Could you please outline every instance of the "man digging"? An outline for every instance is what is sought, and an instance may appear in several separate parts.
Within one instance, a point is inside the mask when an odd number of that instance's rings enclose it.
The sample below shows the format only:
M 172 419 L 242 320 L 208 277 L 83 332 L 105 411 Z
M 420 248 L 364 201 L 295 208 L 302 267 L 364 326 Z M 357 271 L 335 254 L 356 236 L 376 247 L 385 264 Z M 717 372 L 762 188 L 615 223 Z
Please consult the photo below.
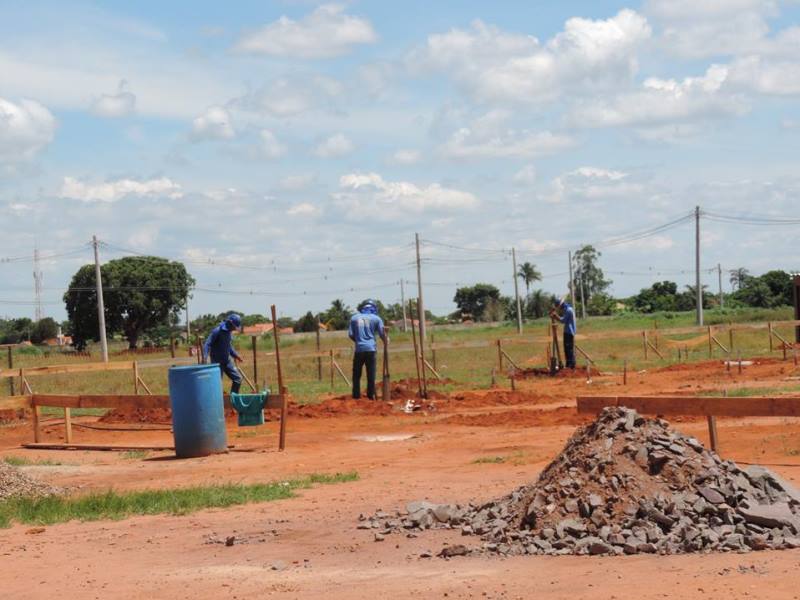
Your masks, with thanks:
M 352 374 L 352 399 L 359 399 L 361 395 L 361 381 L 362 367 L 366 366 L 367 376 L 367 397 L 371 400 L 376 400 L 376 389 L 375 385 L 377 357 L 377 350 L 376 333 L 385 343 L 386 339 L 383 320 L 377 315 L 377 307 L 374 301 L 368 299 L 361 303 L 356 314 L 351 317 L 348 334 L 355 344 Z
M 575 311 L 571 304 L 562 299 L 551 312 L 551 319 L 562 323 L 564 327 L 563 332 L 563 342 L 566 367 L 572 369 L 576 369 L 576 363 L 574 347 L 574 340 L 576 333 L 576 322 Z M 562 308 L 562 314 L 558 315 L 558 308 Z

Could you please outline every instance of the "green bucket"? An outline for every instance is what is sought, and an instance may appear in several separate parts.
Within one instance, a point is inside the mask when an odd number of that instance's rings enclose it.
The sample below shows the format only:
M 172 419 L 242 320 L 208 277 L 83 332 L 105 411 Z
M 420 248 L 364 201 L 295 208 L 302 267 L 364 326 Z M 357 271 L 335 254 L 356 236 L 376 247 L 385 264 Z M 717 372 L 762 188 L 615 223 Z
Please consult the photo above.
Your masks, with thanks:
M 230 397 L 232 406 L 238 415 L 238 426 L 255 426 L 264 424 L 264 409 L 269 393 L 269 389 L 263 392 L 255 394 L 246 394 L 232 393 Z

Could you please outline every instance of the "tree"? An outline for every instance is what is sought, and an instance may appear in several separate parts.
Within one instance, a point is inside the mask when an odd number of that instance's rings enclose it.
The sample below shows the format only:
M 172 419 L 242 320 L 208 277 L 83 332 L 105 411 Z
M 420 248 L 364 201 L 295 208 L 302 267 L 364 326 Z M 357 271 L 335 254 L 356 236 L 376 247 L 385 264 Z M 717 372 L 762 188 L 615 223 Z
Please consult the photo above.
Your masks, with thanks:
M 549 294 L 540 289 L 535 289 L 526 299 L 524 310 L 526 317 L 537 319 L 547 316 L 554 305 L 558 302 L 558 298 L 553 294 Z
M 675 282 L 667 281 L 655 282 L 650 288 L 643 288 L 638 294 L 631 299 L 631 307 L 638 312 L 649 313 L 660 311 L 673 311 L 677 310 L 678 295 L 678 287 Z
M 601 255 L 592 245 L 585 245 L 574 254 L 573 259 L 575 267 L 574 271 L 575 285 L 575 295 L 580 297 L 581 282 L 583 285 L 583 291 L 585 295 L 584 301 L 588 304 L 594 294 L 605 292 L 612 283 L 612 280 L 606 280 L 603 272 L 597 263 Z
M 0 343 L 5 344 L 16 344 L 30 339 L 33 323 L 31 319 L 23 317 L 21 318 L 6 320 L 0 320 Z
M 49 317 L 45 317 L 33 325 L 30 335 L 30 340 L 35 344 L 39 344 L 49 339 L 55 338 L 58 335 L 59 327 L 58 323 L 53 319 Z
M 312 332 L 316 331 L 317 327 L 317 318 L 309 310 L 305 315 L 296 321 L 293 328 L 295 332 Z
M 534 264 L 526 261 L 519 266 L 517 276 L 523 280 L 526 288 L 526 296 L 530 295 L 530 284 L 536 281 L 541 281 L 542 277 L 541 273 L 536 268 Z
M 462 287 L 457 290 L 453 300 L 455 304 L 459 307 L 462 317 L 469 316 L 476 320 L 481 320 L 490 315 L 485 315 L 487 307 L 494 301 L 500 301 L 500 292 L 498 288 L 490 284 L 480 283 L 470 287 Z
M 150 329 L 171 324 L 170 316 L 176 320 L 195 281 L 188 273 L 183 264 L 152 256 L 136 256 L 109 261 L 100 268 L 104 291 L 105 317 L 107 334 L 123 333 L 131 349 L 136 348 L 140 337 Z M 74 342 L 77 348 L 83 348 L 89 340 L 99 340 L 94 265 L 85 265 L 76 272 L 64 297 Z
M 733 289 L 736 290 L 741 289 L 750 277 L 749 271 L 746 268 L 740 268 L 729 271 L 729 281 Z
M 331 307 L 326 311 L 320 315 L 321 319 L 329 329 L 336 330 L 340 330 L 347 329 L 353 312 L 351 308 L 346 305 L 342 299 L 337 299 L 331 302 Z

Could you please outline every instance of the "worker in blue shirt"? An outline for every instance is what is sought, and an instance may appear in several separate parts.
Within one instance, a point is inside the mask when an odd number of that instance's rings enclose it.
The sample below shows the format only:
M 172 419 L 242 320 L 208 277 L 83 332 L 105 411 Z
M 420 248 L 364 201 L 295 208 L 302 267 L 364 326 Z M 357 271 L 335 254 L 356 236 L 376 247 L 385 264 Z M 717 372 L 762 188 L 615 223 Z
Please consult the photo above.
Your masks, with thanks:
M 204 344 L 204 356 L 209 362 L 219 364 L 221 376 L 226 375 L 232 380 L 231 393 L 238 393 L 242 382 L 242 377 L 234 363 L 243 361 L 232 345 L 232 333 L 242 327 L 242 319 L 238 314 L 232 313 L 221 323 L 213 329 Z
M 571 304 L 562 299 L 556 306 L 551 314 L 552 319 L 562 323 L 564 327 L 563 334 L 563 344 L 567 368 L 576 369 L 576 364 L 574 345 L 574 341 L 576 333 L 576 318 L 574 309 Z M 561 315 L 557 313 L 558 308 L 562 309 Z
M 377 357 L 377 344 L 376 337 L 380 337 L 385 343 L 386 337 L 383 320 L 378 316 L 376 303 L 372 300 L 365 300 L 359 307 L 357 313 L 351 317 L 348 334 L 355 344 L 352 375 L 352 399 L 359 399 L 361 395 L 361 381 L 362 367 L 366 366 L 367 376 L 367 397 L 372 400 L 376 399 L 376 390 L 375 385 Z

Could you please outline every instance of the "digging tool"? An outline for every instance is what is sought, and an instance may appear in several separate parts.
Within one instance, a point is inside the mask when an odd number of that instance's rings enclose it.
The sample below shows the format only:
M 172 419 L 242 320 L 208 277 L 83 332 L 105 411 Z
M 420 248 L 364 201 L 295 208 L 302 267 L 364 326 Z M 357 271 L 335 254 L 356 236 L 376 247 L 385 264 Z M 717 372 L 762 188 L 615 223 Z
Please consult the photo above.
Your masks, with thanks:
M 388 350 L 389 340 L 388 333 L 386 336 L 383 347 L 384 348 L 383 357 L 383 368 L 382 393 L 383 401 L 387 402 L 391 399 L 390 384 L 389 361 L 389 354 Z

